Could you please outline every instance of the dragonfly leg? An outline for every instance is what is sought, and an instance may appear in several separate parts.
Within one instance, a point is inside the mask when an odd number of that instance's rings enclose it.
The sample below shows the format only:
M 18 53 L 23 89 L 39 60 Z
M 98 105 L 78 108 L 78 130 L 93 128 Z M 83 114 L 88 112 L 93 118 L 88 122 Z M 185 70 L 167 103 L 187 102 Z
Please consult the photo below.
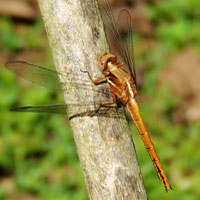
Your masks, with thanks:
M 100 110 L 102 108 L 119 108 L 119 104 L 117 104 L 114 102 L 112 103 L 108 103 L 99 105 L 99 107 L 89 116 L 91 117 L 95 116 Z
M 92 117 L 98 113 L 100 109 L 104 107 L 105 108 L 119 108 L 119 103 L 117 101 L 115 94 L 111 92 L 112 97 L 113 101 L 114 102 L 110 103 L 100 104 L 100 105 L 97 110 L 94 111 L 90 116 Z
M 89 72 L 87 71 L 80 70 L 82 71 L 80 72 L 87 73 L 89 78 L 93 83 L 95 85 L 97 85 L 107 82 L 107 80 L 105 76 L 103 75 L 98 78 L 95 80 L 93 80 Z
M 100 104 L 96 110 L 82 112 L 77 114 L 72 114 L 74 115 L 69 116 L 69 120 L 70 120 L 77 117 L 87 116 L 92 117 L 98 114 L 102 108 L 114 108 L 116 109 L 121 107 L 120 103 L 106 103 L 104 104 Z M 101 113 L 100 114 L 101 116 Z
M 116 66 L 119 68 L 121 68 L 123 65 L 124 64 L 118 63 Z

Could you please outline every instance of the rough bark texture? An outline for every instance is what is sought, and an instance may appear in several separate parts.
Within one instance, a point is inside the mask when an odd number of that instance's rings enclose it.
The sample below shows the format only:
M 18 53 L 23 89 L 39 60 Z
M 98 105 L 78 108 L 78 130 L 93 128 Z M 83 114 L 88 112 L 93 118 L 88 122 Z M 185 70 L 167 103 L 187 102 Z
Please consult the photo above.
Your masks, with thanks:
M 131 200 L 142 200 L 147 199 L 142 180 L 141 172 L 139 168 L 133 143 L 127 122 L 123 117 L 97 116 L 92 117 L 88 116 L 76 117 L 70 120 L 70 124 L 72 128 L 81 166 L 83 170 L 88 193 L 91 200 L 120 200 L 124 199 Z M 80 69 L 89 71 L 91 75 L 95 80 L 101 73 L 98 68 L 97 58 L 100 53 L 104 52 L 108 52 L 108 47 L 104 32 L 102 23 L 96 0 L 39 0 L 39 4 L 52 50 L 57 71 L 70 72 L 72 78 L 77 77 L 76 81 L 79 81 L 80 76 L 84 76 L 86 82 L 89 83 L 89 78 L 85 74 L 80 72 Z M 91 101 L 95 101 L 100 98 L 107 102 L 110 96 L 97 97 L 96 93 L 91 90 L 87 90 L 76 87 L 75 83 L 67 83 L 66 77 L 61 76 L 60 79 L 63 85 L 65 102 L 81 103 Z M 70 93 L 66 90 L 70 87 Z M 109 86 L 103 84 L 105 88 Z

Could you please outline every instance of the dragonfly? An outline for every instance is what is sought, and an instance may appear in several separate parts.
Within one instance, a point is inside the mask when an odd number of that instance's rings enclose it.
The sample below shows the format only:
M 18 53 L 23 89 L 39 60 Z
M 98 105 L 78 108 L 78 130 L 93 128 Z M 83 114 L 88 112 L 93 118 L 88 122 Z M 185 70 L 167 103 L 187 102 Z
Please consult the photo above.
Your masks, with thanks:
M 119 104 L 125 106 L 129 112 L 138 130 L 144 144 L 156 170 L 159 178 L 161 181 L 166 191 L 172 189 L 165 172 L 162 166 L 149 133 L 144 122 L 136 97 L 137 93 L 136 74 L 134 58 L 133 39 L 133 21 L 128 9 L 122 9 L 119 14 L 117 20 L 115 19 L 109 0 L 102 0 L 102 5 L 100 8 L 101 16 L 104 24 L 104 28 L 107 36 L 114 46 L 116 51 L 119 55 L 118 60 L 116 56 L 110 53 L 102 53 L 98 58 L 98 62 L 103 75 L 94 80 L 88 71 L 81 71 L 89 77 L 89 81 L 95 86 L 99 85 L 104 82 L 108 83 L 111 91 L 99 91 L 107 95 L 110 92 L 113 102 L 109 103 L 99 103 L 97 110 L 90 112 L 90 116 L 93 116 L 99 113 L 102 107 L 106 108 L 110 108 L 114 105 Z M 7 61 L 4 66 L 17 75 L 22 77 L 30 81 L 47 87 L 56 90 L 61 87 L 58 78 L 61 73 L 36 65 L 21 61 Z M 51 105 L 49 106 L 29 106 L 10 109 L 13 111 L 54 113 L 66 114 L 67 105 Z M 125 41 L 120 32 L 120 26 L 121 22 L 126 29 L 128 33 L 127 41 Z M 86 88 L 88 84 L 84 82 Z M 83 83 L 78 85 L 83 87 Z M 67 72 L 64 76 L 68 76 Z M 118 62 L 119 59 L 122 62 Z

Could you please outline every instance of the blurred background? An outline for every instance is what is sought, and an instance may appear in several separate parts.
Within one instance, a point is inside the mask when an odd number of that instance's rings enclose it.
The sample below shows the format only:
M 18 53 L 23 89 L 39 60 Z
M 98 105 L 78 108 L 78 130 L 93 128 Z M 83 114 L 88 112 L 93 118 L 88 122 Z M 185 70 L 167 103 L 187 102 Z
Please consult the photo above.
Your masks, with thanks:
M 137 68 L 137 78 L 139 89 L 138 96 L 143 116 L 151 135 L 159 156 L 172 186 L 173 190 L 166 193 L 158 177 L 151 161 L 137 131 L 129 116 L 128 116 L 145 185 L 149 199 L 184 200 L 198 200 L 200 196 L 200 122 L 200 0 L 112 0 L 111 2 L 116 16 L 121 8 L 128 6 L 134 18 L 135 61 Z M 13 59 L 25 60 L 33 63 L 42 65 L 53 69 L 53 62 L 39 8 L 36 0 L 0 0 L 0 200 L 67 200 L 87 200 L 87 194 L 72 135 L 69 125 L 64 116 L 26 113 L 16 113 L 8 112 L 9 108 L 18 106 L 62 103 L 62 95 L 34 85 L 16 77 L 3 67 L 4 63 L 8 60 Z

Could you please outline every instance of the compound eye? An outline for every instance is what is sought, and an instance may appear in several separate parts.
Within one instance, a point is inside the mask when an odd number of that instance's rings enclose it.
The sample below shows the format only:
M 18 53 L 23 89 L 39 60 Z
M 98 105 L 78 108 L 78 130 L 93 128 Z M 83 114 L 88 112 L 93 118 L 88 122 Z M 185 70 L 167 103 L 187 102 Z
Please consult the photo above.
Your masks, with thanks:
M 112 63 L 116 63 L 117 62 L 117 58 L 115 57 L 111 57 L 110 60 Z

